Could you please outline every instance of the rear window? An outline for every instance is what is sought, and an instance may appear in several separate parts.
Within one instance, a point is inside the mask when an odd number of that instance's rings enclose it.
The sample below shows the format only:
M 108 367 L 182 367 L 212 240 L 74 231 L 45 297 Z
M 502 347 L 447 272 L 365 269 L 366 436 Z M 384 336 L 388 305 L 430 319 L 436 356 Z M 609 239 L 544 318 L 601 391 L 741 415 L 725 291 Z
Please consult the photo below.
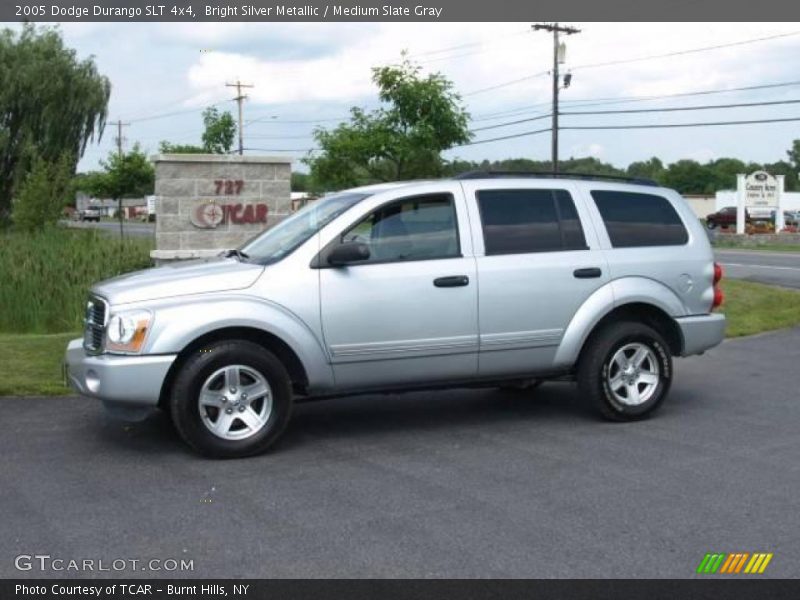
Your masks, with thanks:
M 486 255 L 520 254 L 527 253 L 587 249 L 579 218 L 570 194 L 565 190 L 531 189 L 517 190 L 480 190 L 477 195 L 482 224 Z
M 668 200 L 660 196 L 640 193 L 613 191 L 600 191 L 594 190 L 591 194 L 604 221 L 612 246 L 616 248 L 655 246 L 682 245 L 688 243 L 688 233 L 674 208 Z

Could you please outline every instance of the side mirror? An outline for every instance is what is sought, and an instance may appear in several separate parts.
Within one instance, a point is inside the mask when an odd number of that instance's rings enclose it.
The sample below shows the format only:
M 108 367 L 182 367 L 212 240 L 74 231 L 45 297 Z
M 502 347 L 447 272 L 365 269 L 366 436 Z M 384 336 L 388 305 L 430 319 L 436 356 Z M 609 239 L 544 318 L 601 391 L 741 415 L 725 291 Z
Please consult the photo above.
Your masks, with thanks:
M 332 266 L 344 266 L 348 264 L 364 261 L 370 259 L 370 249 L 366 244 L 358 242 L 348 242 L 336 246 L 329 254 L 327 260 L 328 264 Z

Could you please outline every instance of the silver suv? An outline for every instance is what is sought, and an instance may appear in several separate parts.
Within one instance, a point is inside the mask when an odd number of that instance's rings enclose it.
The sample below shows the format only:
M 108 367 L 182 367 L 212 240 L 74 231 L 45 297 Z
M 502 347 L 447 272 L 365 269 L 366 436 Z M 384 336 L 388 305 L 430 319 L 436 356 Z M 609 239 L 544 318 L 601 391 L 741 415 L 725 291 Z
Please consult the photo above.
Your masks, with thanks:
M 703 227 L 677 192 L 641 182 L 525 174 L 471 173 L 455 179 L 382 184 L 337 193 L 317 201 L 237 249 L 214 259 L 178 263 L 122 276 L 93 286 L 87 303 L 85 336 L 70 343 L 66 355 L 67 378 L 79 393 L 101 399 L 108 409 L 127 418 L 141 418 L 154 406 L 168 411 L 181 437 L 198 452 L 218 457 L 251 456 L 271 446 L 286 428 L 294 399 L 432 387 L 531 385 L 552 378 L 577 380 L 581 397 L 605 418 L 623 421 L 640 419 L 653 412 L 666 397 L 673 377 L 672 357 L 698 354 L 722 342 L 725 316 L 711 311 L 723 301 L 717 285 L 721 276 Z

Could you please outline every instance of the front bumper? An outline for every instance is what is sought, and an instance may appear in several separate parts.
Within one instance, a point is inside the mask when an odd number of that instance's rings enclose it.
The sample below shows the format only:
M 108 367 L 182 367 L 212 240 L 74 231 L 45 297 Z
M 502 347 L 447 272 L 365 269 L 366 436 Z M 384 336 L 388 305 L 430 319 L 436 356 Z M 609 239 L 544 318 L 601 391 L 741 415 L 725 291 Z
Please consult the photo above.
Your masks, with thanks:
M 68 342 L 65 358 L 65 376 L 69 385 L 82 395 L 100 399 L 108 404 L 135 407 L 155 407 L 158 403 L 163 383 L 168 371 L 177 355 L 131 356 L 109 355 L 87 355 L 83 348 L 83 340 L 79 338 Z
M 724 314 L 712 313 L 709 314 L 675 318 L 680 328 L 683 340 L 683 347 L 682 356 L 699 354 L 718 345 L 723 341 L 725 333 L 726 319 Z

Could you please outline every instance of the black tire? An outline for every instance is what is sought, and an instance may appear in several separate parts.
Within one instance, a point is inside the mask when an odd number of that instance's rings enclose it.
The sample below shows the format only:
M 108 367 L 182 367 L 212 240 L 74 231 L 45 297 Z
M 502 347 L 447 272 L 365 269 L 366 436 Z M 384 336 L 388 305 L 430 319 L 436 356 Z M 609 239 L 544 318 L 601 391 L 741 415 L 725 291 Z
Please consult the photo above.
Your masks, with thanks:
M 243 340 L 219 341 L 199 349 L 182 365 L 172 388 L 169 408 L 172 420 L 179 434 L 188 445 L 201 454 L 216 458 L 237 458 L 251 456 L 264 452 L 278 440 L 289 422 L 292 406 L 292 389 L 290 377 L 282 363 L 270 352 L 258 344 Z M 207 380 L 217 371 L 231 365 L 240 365 L 252 370 L 263 377 L 271 390 L 271 410 L 267 413 L 266 422 L 254 433 L 242 439 L 224 439 L 211 431 L 201 413 L 199 402 L 200 392 Z M 236 425 L 242 430 L 245 422 L 239 421 Z M 235 412 L 229 417 L 235 421 L 238 417 Z M 229 395 L 223 389 L 220 394 Z
M 712 230 L 716 228 L 716 222 L 713 220 L 707 220 L 706 223 L 706 227 L 710 230 Z
M 584 401 L 604 418 L 615 421 L 631 421 L 645 418 L 652 414 L 661 404 L 667 395 L 671 385 L 673 371 L 671 354 L 668 346 L 660 334 L 648 326 L 635 322 L 620 321 L 608 324 L 591 336 L 582 352 L 577 369 L 577 379 L 579 391 Z M 621 387 L 617 388 L 617 393 L 611 389 L 610 376 L 620 375 L 619 364 L 611 364 L 614 358 L 621 349 L 633 346 L 646 347 L 650 352 L 641 369 L 645 371 L 653 371 L 657 368 L 657 381 L 652 389 L 645 383 L 633 383 L 633 394 L 638 395 L 640 388 L 650 395 L 639 404 L 630 405 L 620 398 Z M 625 396 L 631 393 L 627 386 Z

